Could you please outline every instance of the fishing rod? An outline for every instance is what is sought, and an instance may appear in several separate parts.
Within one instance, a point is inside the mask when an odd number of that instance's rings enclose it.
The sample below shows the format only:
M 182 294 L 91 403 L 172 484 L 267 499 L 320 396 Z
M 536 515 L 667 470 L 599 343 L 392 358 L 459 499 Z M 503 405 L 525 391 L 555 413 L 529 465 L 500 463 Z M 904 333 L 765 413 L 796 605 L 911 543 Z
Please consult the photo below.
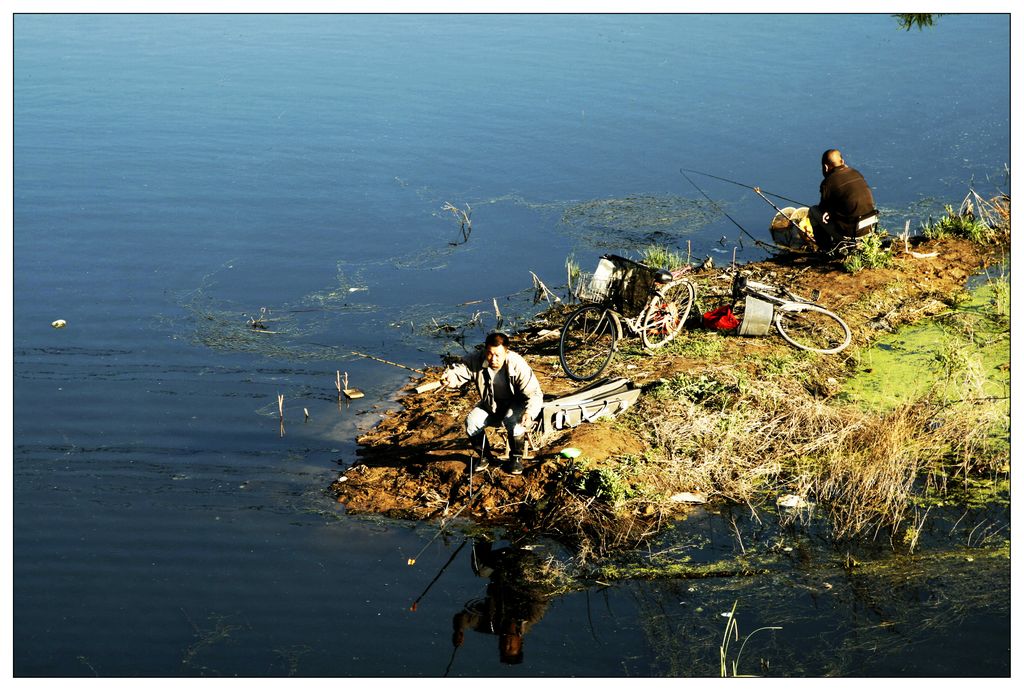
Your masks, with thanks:
M 750 233 L 734 219 L 702 190 L 681 168 L 680 172 L 714 207 L 717 210 L 724 215 L 745 234 L 758 246 L 769 246 L 776 247 L 768 243 L 764 243 Z
M 475 501 L 476 494 L 473 488 L 474 460 L 471 451 L 468 477 L 469 483 L 470 495 L 466 502 L 455 514 L 451 516 L 448 522 L 456 518 Z M 441 524 L 437 531 L 431 538 L 415 556 L 407 559 L 407 565 L 411 567 L 415 564 L 417 560 L 436 539 L 442 534 L 448 524 L 442 519 Z M 481 443 L 480 459 L 484 458 L 487 442 L 487 437 L 484 433 Z
M 405 369 L 420 374 L 427 374 L 422 370 L 417 369 L 398 363 L 394 362 L 372 355 L 352 350 L 350 353 L 357 356 L 373 360 L 396 367 Z
M 431 588 L 439 579 L 444 572 L 453 561 L 469 540 L 468 536 L 463 542 L 452 554 L 447 561 L 441 568 L 439 572 L 410 606 L 410 611 L 416 611 L 419 603 Z
M 461 646 L 454 646 L 453 651 L 451 655 L 447 666 L 443 676 L 447 677 L 450 672 L 455 659 L 456 654 Z
M 684 170 L 716 179 L 753 190 L 759 193 L 760 188 L 715 175 L 705 172 L 692 169 L 680 168 Z M 801 206 L 810 206 L 803 203 L 772 192 L 765 191 L 765 193 L 786 201 L 792 202 Z

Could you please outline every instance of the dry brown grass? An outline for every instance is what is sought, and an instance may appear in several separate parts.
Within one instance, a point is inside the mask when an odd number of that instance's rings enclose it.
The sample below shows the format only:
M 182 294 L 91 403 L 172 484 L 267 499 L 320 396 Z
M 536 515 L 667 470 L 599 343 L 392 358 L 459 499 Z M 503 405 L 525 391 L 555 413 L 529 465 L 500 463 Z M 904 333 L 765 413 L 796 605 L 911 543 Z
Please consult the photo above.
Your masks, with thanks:
M 1005 462 L 1005 449 L 993 440 L 1005 431 L 1006 415 L 998 401 L 979 400 L 976 405 L 947 407 L 942 384 L 918 400 L 886 412 L 867 411 L 855 405 L 829 402 L 813 395 L 793 377 L 745 383 L 741 391 L 694 400 L 684 378 L 668 384 L 644 402 L 631 418 L 656 452 L 629 470 L 624 479 L 644 488 L 628 503 L 633 508 L 654 506 L 659 516 L 674 509 L 666 498 L 679 491 L 702 493 L 710 500 L 719 499 L 754 506 L 772 501 L 781 493 L 794 493 L 823 507 L 836 537 L 863 535 L 901 526 L 916 496 L 925 489 L 944 491 L 952 478 L 996 470 Z

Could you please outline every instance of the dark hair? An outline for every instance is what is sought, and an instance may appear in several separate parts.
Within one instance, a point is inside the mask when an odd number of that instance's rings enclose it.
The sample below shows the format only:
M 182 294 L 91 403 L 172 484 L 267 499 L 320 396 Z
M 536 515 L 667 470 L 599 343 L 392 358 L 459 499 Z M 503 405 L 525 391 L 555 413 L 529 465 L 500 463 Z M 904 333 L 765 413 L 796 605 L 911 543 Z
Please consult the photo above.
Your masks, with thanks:
M 501 331 L 495 331 L 488 334 L 485 340 L 485 345 L 488 347 L 502 346 L 508 349 L 510 340 L 508 335 Z
M 504 664 L 513 665 L 521 664 L 524 659 L 522 634 L 502 633 L 499 636 L 499 661 Z

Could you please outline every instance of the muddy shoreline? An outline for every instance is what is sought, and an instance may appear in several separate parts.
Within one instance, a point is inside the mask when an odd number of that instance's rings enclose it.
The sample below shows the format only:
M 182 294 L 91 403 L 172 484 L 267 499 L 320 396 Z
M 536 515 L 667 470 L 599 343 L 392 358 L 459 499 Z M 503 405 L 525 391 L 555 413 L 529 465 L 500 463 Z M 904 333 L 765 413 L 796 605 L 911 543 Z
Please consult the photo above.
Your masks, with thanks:
M 682 494 L 708 503 L 750 501 L 728 488 L 665 485 L 632 488 L 629 502 L 584 495 L 585 478 L 633 459 L 659 456 L 644 428 L 651 420 L 589 424 L 555 434 L 533 452 L 523 476 L 512 476 L 495 467 L 470 479 L 467 468 L 469 459 L 462 429 L 464 416 L 475 402 L 474 393 L 441 389 L 417 395 L 415 385 L 437 378 L 441 367 L 429 369 L 425 378 L 413 380 L 399 394 L 400 407 L 359 438 L 359 457 L 329 489 L 348 512 L 418 520 L 469 520 L 480 526 L 497 526 L 548 536 L 579 548 L 584 559 L 600 556 L 618 548 L 634 546 L 670 519 L 686 513 L 692 505 L 678 499 Z M 816 300 L 842 316 L 854 333 L 851 346 L 838 355 L 798 354 L 773 331 L 763 337 L 724 336 L 694 328 L 665 350 L 647 354 L 634 341 L 626 341 L 605 374 L 628 377 L 646 390 L 640 401 L 665 382 L 684 375 L 690 381 L 724 382 L 767 380 L 777 367 L 790 368 L 788 379 L 799 380 L 800 394 L 820 406 L 831 406 L 842 384 L 858 368 L 858 354 L 882 334 L 947 312 L 961 300 L 969 277 L 1005 258 L 1007 247 L 979 244 L 957 237 L 921 242 L 912 249 L 925 258 L 898 251 L 890 268 L 850 272 L 808 256 L 783 256 L 738 267 L 756 280 L 785 285 L 798 294 L 816 296 Z M 559 369 L 556 331 L 566 308 L 555 306 L 514 338 L 514 348 L 528 359 L 548 396 L 563 395 L 579 387 Z M 728 301 L 730 272 L 708 267 L 692 274 L 699 295 L 692 316 Z M 563 459 L 558 452 L 569 445 L 584 450 L 586 466 Z M 506 452 L 501 434 L 489 436 L 497 456 Z

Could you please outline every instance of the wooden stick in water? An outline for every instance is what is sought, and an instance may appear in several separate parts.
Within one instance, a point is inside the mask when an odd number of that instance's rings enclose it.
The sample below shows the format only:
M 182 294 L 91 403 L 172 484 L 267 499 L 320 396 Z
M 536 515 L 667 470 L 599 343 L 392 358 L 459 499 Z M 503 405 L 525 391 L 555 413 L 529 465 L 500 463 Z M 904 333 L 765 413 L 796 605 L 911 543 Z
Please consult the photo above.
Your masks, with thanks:
M 415 372 L 419 374 L 425 374 L 424 371 L 417 369 L 378 357 L 357 351 L 349 351 L 354 355 L 394 366 Z

